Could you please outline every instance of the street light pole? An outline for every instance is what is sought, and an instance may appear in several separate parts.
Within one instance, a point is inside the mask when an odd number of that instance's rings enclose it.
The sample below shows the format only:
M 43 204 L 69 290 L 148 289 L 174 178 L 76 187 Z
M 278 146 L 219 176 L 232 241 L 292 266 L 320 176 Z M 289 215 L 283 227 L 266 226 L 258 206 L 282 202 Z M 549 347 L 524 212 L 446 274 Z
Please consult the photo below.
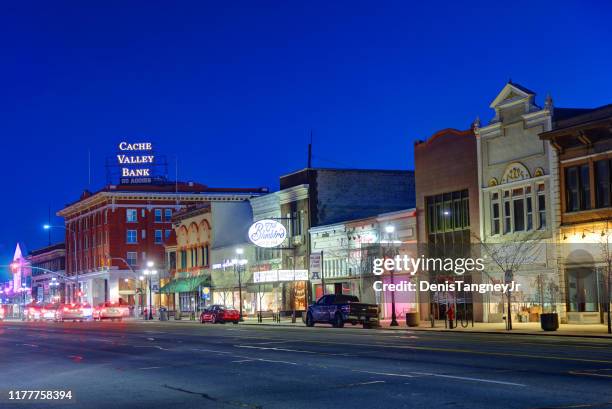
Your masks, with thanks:
M 399 325 L 397 321 L 395 303 L 395 291 L 391 291 L 391 306 L 392 310 L 390 326 L 394 327 Z M 391 249 L 393 245 L 393 234 L 395 231 L 395 227 L 392 225 L 387 225 L 385 228 L 386 233 L 388 234 L 389 248 Z M 391 282 L 392 286 L 394 283 L 394 273 L 395 267 L 390 272 Z M 394 256 L 394 254 L 391 255 Z
M 242 293 L 241 272 L 241 268 L 242 260 L 243 260 L 240 256 L 242 256 L 244 252 L 245 251 L 241 248 L 237 248 L 235 253 L 239 256 L 238 257 L 235 263 L 234 262 L 235 273 L 237 269 L 238 274 L 239 294 L 239 317 L 240 321 L 243 321 L 243 306 Z
M 149 307 L 148 320 L 153 320 L 152 307 L 152 276 L 157 274 L 157 270 L 151 269 L 155 266 L 153 261 L 149 261 L 148 260 L 147 265 L 148 268 L 143 271 L 143 274 L 148 277 L 149 297 Z
M 77 302 L 80 303 L 80 285 L 78 277 L 79 275 L 77 263 L 77 244 L 76 231 L 71 228 L 66 226 L 45 224 L 43 227 L 45 230 L 49 230 L 53 228 L 59 228 L 71 233 L 73 238 L 73 245 L 74 249 L 73 256 L 73 266 L 75 274 L 76 280 L 76 286 Z M 71 294 L 71 300 L 74 298 Z

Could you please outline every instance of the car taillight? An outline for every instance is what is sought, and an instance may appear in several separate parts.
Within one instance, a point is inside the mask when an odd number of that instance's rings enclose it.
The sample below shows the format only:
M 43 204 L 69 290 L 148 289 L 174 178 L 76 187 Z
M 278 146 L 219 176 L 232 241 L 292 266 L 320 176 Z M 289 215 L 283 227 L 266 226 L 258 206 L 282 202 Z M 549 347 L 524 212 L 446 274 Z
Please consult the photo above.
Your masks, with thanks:
M 64 311 L 69 311 L 69 308 L 68 307 L 64 307 L 63 310 Z
M 42 309 L 41 311 L 43 314 L 46 313 L 46 309 Z

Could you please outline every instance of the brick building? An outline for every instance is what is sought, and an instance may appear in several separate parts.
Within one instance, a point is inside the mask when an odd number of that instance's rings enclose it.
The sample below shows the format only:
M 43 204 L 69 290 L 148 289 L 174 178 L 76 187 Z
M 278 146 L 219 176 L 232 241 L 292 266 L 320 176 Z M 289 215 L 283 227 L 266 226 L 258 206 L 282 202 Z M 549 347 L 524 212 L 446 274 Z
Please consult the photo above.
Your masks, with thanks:
M 416 203 L 418 239 L 424 254 L 430 257 L 470 256 L 471 244 L 479 233 L 479 204 L 477 148 L 476 138 L 472 130 L 445 129 L 437 132 L 425 141 L 417 141 L 414 147 L 415 157 Z M 433 293 L 419 293 L 419 307 L 422 320 L 430 320 L 430 313 L 437 319 L 444 319 L 447 305 L 457 302 L 466 305 L 476 320 L 482 319 L 482 303 L 468 294 L 458 299 L 451 299 L 449 294 L 435 292 Z M 447 279 L 451 280 L 455 277 L 431 271 L 419 274 L 419 278 L 433 282 L 442 282 Z M 466 274 L 463 278 L 477 282 L 480 278 Z
M 172 232 L 172 215 L 190 204 L 213 202 L 243 201 L 266 192 L 266 188 L 214 188 L 191 182 L 161 182 L 148 184 L 131 184 L 109 185 L 94 193 L 85 191 L 79 200 L 60 210 L 57 214 L 65 219 L 66 237 L 66 271 L 69 276 L 78 276 L 81 290 L 82 300 L 95 304 L 108 300 L 135 304 L 140 284 L 138 278 L 149 260 L 153 262 L 161 280 L 166 274 L 164 243 Z M 75 285 L 68 285 L 67 299 L 77 299 Z

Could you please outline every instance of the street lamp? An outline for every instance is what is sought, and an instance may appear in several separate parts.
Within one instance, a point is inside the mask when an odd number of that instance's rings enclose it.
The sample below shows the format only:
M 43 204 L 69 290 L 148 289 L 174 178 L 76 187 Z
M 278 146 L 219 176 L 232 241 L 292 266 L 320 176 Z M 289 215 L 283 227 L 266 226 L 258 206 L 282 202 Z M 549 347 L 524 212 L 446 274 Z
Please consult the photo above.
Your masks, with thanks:
M 247 264 L 247 260 L 241 257 L 244 253 L 244 249 L 240 248 L 236 248 L 237 259 L 232 259 L 232 263 L 234 266 L 234 273 L 238 275 L 239 293 L 239 316 L 240 321 L 243 321 L 243 304 L 242 293 L 241 270 L 241 266 Z
M 153 269 L 154 265 L 154 262 L 148 260 L 147 265 L 147 269 L 143 270 L 143 274 L 148 278 L 149 296 L 149 309 L 148 320 L 153 320 L 152 307 L 152 276 L 157 275 L 157 271 Z
M 390 326 L 399 326 L 396 315 L 395 300 L 395 292 L 391 290 L 391 309 L 392 309 Z M 385 226 L 385 231 L 387 234 L 387 240 L 389 244 L 389 248 L 394 245 L 394 237 L 393 237 L 395 230 L 395 226 L 391 225 Z M 390 272 L 391 284 L 394 285 L 394 274 L 395 266 Z
M 71 233 L 73 238 L 73 245 L 74 249 L 73 256 L 73 266 L 76 278 L 76 284 L 77 302 L 79 303 L 81 302 L 80 297 L 81 292 L 80 291 L 80 285 L 78 275 L 79 275 L 77 263 L 77 242 L 76 231 L 69 227 L 60 225 L 56 225 L 44 224 L 43 227 L 45 230 L 49 230 L 53 228 L 59 228 Z M 71 302 L 74 298 L 71 294 Z

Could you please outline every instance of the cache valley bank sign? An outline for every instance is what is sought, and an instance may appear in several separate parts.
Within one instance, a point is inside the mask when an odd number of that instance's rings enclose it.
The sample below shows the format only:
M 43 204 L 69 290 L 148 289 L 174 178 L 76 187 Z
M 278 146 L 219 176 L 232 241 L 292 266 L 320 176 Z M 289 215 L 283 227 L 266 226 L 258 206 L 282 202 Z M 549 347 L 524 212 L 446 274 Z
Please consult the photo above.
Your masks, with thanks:
M 150 183 L 153 177 L 153 170 L 155 162 L 155 156 L 153 153 L 153 145 L 149 142 L 141 142 L 135 143 L 121 142 L 118 146 L 119 153 L 116 155 L 118 164 L 120 168 L 120 173 L 121 183 Z
M 256 222 L 251 225 L 248 232 L 249 239 L 255 246 L 265 248 L 274 248 L 280 246 L 285 240 L 287 236 L 287 231 L 285 227 L 277 221 L 268 219 L 264 219 Z M 308 270 L 268 270 L 266 271 L 258 271 L 253 273 L 253 283 L 260 283 L 285 282 L 292 281 L 304 281 L 308 280 Z

